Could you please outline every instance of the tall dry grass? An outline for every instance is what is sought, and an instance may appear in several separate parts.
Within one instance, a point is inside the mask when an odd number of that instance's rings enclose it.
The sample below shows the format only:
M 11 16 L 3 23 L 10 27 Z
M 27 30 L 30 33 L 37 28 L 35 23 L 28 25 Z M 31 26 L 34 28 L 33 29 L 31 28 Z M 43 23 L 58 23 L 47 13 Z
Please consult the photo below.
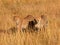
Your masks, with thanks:
M 18 15 L 22 18 L 23 18 L 29 14 L 34 15 L 32 16 L 37 16 L 43 14 L 47 16 L 48 17 L 48 21 L 49 21 L 48 25 L 45 30 L 45 32 L 43 29 L 37 33 L 31 33 L 33 34 L 30 33 L 16 32 L 12 34 L 12 33 L 7 34 L 9 33 L 0 33 L 0 45 L 60 45 L 60 0 L 35 0 L 37 1 L 33 0 L 0 0 L 0 30 L 7 30 L 12 27 L 16 27 L 16 25 L 14 21 L 13 22 L 13 17 L 14 15 Z

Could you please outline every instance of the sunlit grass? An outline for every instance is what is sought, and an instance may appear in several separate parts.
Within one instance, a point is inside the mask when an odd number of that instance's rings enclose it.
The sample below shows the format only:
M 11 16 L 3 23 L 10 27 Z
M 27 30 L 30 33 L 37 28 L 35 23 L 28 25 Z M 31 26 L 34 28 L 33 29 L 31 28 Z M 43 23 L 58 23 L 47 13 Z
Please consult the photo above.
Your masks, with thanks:
M 36 33 L 33 32 L 33 33 L 24 32 L 26 33 L 18 31 L 17 33 L 17 31 L 12 33 L 11 34 L 11 30 L 10 32 L 8 31 L 10 33 L 5 32 L 7 33 L 0 33 L 0 45 L 60 45 L 60 0 L 35 0 L 37 1 L 33 0 L 15 0 L 17 1 L 13 0 L 0 0 L 0 30 L 6 30 L 6 31 L 11 28 L 14 27 L 16 27 L 16 25 L 14 21 L 13 22 L 13 17 L 14 15 L 18 15 L 22 18 L 23 18 L 29 14 L 34 15 L 32 16 L 37 16 L 42 14 L 47 16 L 48 17 L 48 21 L 49 21 L 48 25 L 44 31 L 42 28 L 42 30 Z

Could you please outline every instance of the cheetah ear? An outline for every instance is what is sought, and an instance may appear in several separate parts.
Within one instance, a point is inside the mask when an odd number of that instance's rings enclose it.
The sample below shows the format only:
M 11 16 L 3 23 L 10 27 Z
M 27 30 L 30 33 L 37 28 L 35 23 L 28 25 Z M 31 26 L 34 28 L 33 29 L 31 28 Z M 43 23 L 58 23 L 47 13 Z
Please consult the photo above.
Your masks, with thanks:
M 17 25 L 19 24 L 20 18 L 19 16 L 15 16 L 14 15 L 13 20 Z
M 47 16 L 45 15 L 41 15 L 41 19 L 46 20 L 47 18 Z
M 44 19 L 45 17 L 45 15 L 41 15 L 41 19 Z
M 13 19 L 15 21 L 19 20 L 19 16 L 14 16 Z

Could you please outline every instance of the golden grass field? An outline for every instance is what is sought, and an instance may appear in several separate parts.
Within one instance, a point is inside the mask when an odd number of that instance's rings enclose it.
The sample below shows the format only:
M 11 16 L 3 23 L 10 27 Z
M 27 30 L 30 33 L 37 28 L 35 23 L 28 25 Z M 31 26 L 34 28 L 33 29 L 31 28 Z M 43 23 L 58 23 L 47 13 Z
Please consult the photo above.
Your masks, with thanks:
M 13 34 L 12 33 L 10 34 L 5 33 L 1 32 L 3 33 L 0 32 L 0 45 L 60 45 L 60 0 L 0 0 L 0 30 L 8 30 L 8 29 L 16 26 L 14 21 L 13 20 L 13 16 L 17 15 L 21 17 L 19 18 L 23 18 L 30 14 L 30 15 L 37 16 L 42 15 L 42 14 L 47 16 L 48 20 L 48 28 L 47 26 L 45 31 L 42 29 L 43 30 L 37 33 L 25 33 L 19 32 L 21 33 L 17 32 Z

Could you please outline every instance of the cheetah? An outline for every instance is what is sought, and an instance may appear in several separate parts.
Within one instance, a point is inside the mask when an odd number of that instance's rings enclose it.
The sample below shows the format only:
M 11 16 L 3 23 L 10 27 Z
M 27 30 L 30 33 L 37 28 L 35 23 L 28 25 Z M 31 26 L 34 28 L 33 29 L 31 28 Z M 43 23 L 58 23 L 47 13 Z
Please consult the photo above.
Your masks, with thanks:
M 35 19 L 32 15 L 29 15 L 25 17 L 22 22 L 21 29 L 21 30 L 25 31 L 23 30 L 27 31 L 25 30 L 30 30 L 34 28 L 36 23 L 37 23 Z
M 43 27 L 45 31 L 45 27 L 47 26 L 48 22 L 47 17 L 44 15 L 40 15 L 42 16 L 36 17 L 36 19 L 38 23 L 34 26 L 38 28 L 38 30 L 41 30 Z
M 14 16 L 14 21 L 16 25 L 17 30 L 20 31 L 21 30 L 21 26 L 22 20 L 19 16 Z

